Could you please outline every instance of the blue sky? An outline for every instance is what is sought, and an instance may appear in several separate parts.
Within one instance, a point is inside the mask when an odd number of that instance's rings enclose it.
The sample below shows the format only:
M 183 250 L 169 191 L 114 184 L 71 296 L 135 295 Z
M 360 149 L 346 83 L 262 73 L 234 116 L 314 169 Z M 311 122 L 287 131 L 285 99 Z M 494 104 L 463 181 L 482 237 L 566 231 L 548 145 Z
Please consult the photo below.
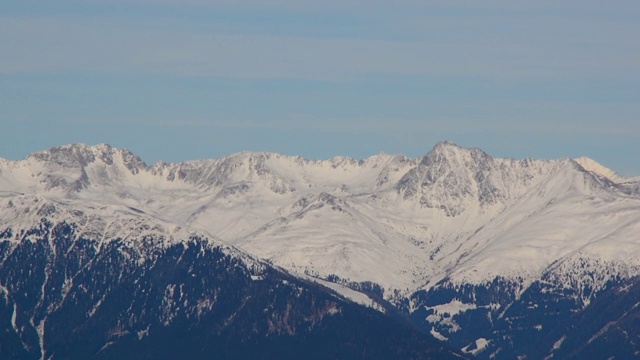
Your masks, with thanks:
M 588 156 L 625 175 L 640 175 L 640 8 L 639 1 L 399 1 L 336 1 L 72 0 L 49 1 L 12 0 L 0 2 L 0 157 L 17 159 L 44 148 L 73 142 L 104 143 L 131 149 L 148 163 L 217 157 L 244 150 L 277 152 L 317 159 L 340 155 L 362 158 L 381 152 L 423 156 L 437 141 L 450 140 L 467 147 L 479 147 L 495 156 L 549 158 Z

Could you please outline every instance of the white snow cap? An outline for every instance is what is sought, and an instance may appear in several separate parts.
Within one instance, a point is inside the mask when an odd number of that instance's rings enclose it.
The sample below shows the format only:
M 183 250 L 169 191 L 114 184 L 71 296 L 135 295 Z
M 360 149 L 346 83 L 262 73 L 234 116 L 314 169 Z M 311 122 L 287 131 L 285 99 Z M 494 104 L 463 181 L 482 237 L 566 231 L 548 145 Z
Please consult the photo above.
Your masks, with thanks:
M 640 262 L 640 190 L 622 185 L 624 179 L 589 158 L 549 160 L 495 158 L 478 149 L 469 149 L 443 141 L 422 157 L 412 159 L 402 155 L 380 154 L 361 160 L 344 157 L 315 161 L 277 154 L 244 152 L 217 159 L 204 159 L 171 164 L 162 162 L 149 166 L 130 151 L 105 145 L 68 145 L 37 152 L 20 161 L 0 160 L 0 218 L 3 224 L 39 220 L 30 201 L 57 204 L 70 214 L 77 208 L 103 224 L 130 219 L 132 224 L 149 222 L 166 234 L 180 228 L 185 234 L 194 231 L 238 247 L 286 269 L 324 279 L 330 278 L 344 283 L 369 281 L 381 285 L 386 294 L 405 293 L 446 278 L 456 282 L 480 283 L 498 276 L 536 280 L 553 264 L 591 258 L 597 266 L 627 267 L 632 275 Z

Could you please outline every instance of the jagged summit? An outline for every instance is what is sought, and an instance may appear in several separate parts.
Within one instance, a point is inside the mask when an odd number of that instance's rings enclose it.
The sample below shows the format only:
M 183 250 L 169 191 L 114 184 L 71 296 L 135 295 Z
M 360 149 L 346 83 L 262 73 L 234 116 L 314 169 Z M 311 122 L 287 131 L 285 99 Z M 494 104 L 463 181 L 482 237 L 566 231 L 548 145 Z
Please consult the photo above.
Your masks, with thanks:
M 618 174 L 614 171 L 600 164 L 594 160 L 590 158 L 586 157 L 580 157 L 580 158 L 573 159 L 581 166 L 586 170 L 592 172 L 596 174 L 604 177 L 616 183 L 622 183 L 628 180 Z
M 102 161 L 105 165 L 110 165 L 119 160 L 128 166 L 132 171 L 136 171 L 142 168 L 146 168 L 146 164 L 136 155 L 127 149 L 119 148 L 114 148 L 107 144 L 100 144 L 92 146 L 80 143 L 76 143 L 52 148 L 30 154 L 27 158 L 35 159 L 43 162 L 54 163 L 61 166 L 78 167 L 84 167 L 96 161 Z
M 444 140 L 438 142 L 434 145 L 430 151 L 437 151 L 443 149 L 444 149 L 471 150 L 468 148 L 464 148 L 466 147 L 461 146 L 450 140 Z

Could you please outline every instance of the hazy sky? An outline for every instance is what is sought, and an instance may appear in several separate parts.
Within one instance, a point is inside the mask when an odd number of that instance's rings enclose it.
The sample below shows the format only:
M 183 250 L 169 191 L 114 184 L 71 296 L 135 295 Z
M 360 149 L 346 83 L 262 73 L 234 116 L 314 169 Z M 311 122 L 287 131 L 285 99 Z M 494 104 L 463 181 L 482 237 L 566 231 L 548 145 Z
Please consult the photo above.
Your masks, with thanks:
M 549 158 L 588 156 L 625 175 L 640 175 L 640 1 L 351 1 L 347 0 L 299 1 L 109 0 L 4 1 L 0 1 L 0 158 L 19 159 L 34 151 L 71 142 L 104 143 L 133 150 L 148 163 L 217 157 L 244 150 L 269 151 L 320 159 L 342 154 L 361 159 L 381 151 L 422 156 L 439 140 L 451 140 L 465 147 L 479 147 L 495 156 Z

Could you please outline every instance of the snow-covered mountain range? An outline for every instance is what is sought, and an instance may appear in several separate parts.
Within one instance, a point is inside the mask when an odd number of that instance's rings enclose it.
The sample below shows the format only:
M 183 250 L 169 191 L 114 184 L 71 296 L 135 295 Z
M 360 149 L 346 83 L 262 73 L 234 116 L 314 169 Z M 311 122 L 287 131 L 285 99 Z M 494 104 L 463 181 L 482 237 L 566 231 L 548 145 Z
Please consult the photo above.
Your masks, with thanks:
M 108 146 L 69 145 L 38 152 L 21 161 L 0 160 L 0 188 L 3 198 L 2 222 L 12 222 L 9 204 L 24 195 L 38 196 L 53 202 L 76 203 L 93 207 L 101 223 L 122 217 L 118 212 L 138 214 L 140 219 L 151 219 L 174 226 L 202 231 L 285 268 L 325 278 L 333 274 L 346 281 L 378 283 L 390 295 L 394 289 L 406 293 L 434 283 L 445 277 L 458 281 L 478 283 L 492 279 L 496 276 L 537 278 L 551 265 L 577 257 L 627 265 L 631 270 L 640 265 L 640 199 L 636 192 L 639 182 L 627 181 L 590 159 L 518 160 L 494 158 L 477 149 L 467 149 L 446 142 L 438 144 L 421 159 L 382 153 L 360 161 L 343 157 L 319 161 L 268 153 L 241 153 L 214 160 L 198 160 L 175 164 L 159 163 L 149 166 L 129 151 Z
M 14 236 L 19 229 L 29 229 L 45 218 L 72 219 L 82 226 L 80 234 L 102 239 L 159 239 L 168 246 L 181 239 L 197 236 L 210 238 L 231 250 L 236 248 L 296 274 L 336 282 L 364 292 L 381 303 L 386 301 L 411 314 L 427 309 L 426 323 L 456 333 L 449 317 L 435 316 L 438 311 L 456 315 L 482 305 L 463 301 L 462 293 L 444 304 L 426 305 L 416 294 L 431 294 L 441 288 L 461 289 L 494 284 L 498 280 L 505 284 L 507 297 L 513 301 L 533 285 L 542 283 L 571 288 L 576 301 L 584 308 L 615 279 L 621 281 L 640 275 L 640 178 L 627 179 L 588 158 L 549 160 L 495 158 L 478 149 L 467 149 L 448 142 L 439 143 L 423 157 L 415 158 L 381 153 L 362 160 L 340 157 L 319 161 L 270 153 L 240 153 L 217 159 L 147 165 L 132 152 L 104 145 L 68 145 L 37 152 L 20 161 L 0 160 L 0 231 L 11 226 Z M 484 339 L 467 350 L 476 354 L 491 341 Z M 501 305 L 497 300 L 483 305 L 497 315 Z M 433 332 L 444 339 L 451 337 L 434 328 Z M 145 244 L 131 244 L 144 253 Z

